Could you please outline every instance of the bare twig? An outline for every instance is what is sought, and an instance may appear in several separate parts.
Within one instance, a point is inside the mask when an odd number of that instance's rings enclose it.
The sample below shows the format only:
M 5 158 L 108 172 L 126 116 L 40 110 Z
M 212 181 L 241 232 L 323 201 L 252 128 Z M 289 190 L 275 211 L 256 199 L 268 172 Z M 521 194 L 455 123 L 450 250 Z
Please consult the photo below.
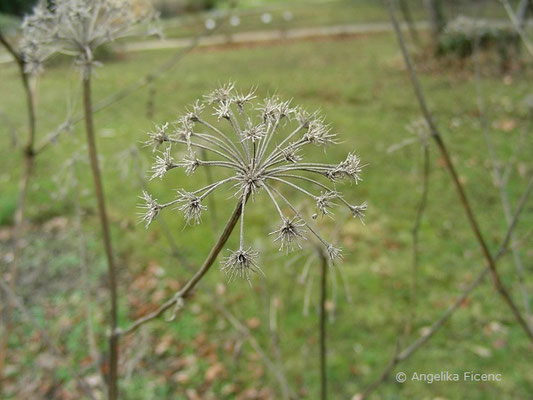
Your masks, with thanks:
M 427 331 L 410 345 L 401 351 L 396 346 L 392 359 L 377 379 L 367 387 L 363 391 L 358 400 L 366 399 L 380 384 L 384 382 L 398 364 L 406 360 L 412 355 L 433 336 L 440 329 L 465 301 L 470 295 L 483 281 L 486 276 L 490 271 L 490 267 L 485 267 L 478 275 L 475 279 L 462 293 L 458 298 L 431 326 Z M 533 177 L 529 183 L 518 205 L 510 225 L 505 236 L 500 245 L 499 249 L 494 258 L 495 262 L 499 260 L 505 253 L 511 239 L 514 230 L 517 224 L 530 194 L 533 189 Z
M 490 128 L 486 116 L 486 112 L 481 77 L 479 54 L 479 40 L 476 40 L 474 51 L 474 60 L 477 98 L 477 103 L 479 118 L 486 144 L 489 158 L 492 166 L 492 171 L 495 184 L 498 188 L 506 222 L 508 226 L 512 221 L 512 213 L 507 189 L 501 169 L 496 157 L 496 153 L 490 132 Z M 515 237 L 511 237 L 511 241 L 510 246 L 518 279 L 518 283 L 522 297 L 523 306 L 526 318 L 530 324 L 531 318 L 531 311 L 529 301 L 529 295 L 525 283 L 524 268 L 520 254 L 517 248 Z
M 421 109 L 422 113 L 428 124 L 431 134 L 438 147 L 456 188 L 459 198 L 478 244 L 488 265 L 494 286 L 501 297 L 508 306 L 518 322 L 532 343 L 533 343 L 533 331 L 529 326 L 511 297 L 508 291 L 503 284 L 500 277 L 493 257 L 484 238 L 463 187 L 459 179 L 457 172 L 438 128 L 429 109 L 417 75 L 406 47 L 404 38 L 395 15 L 393 0 L 387 0 L 388 8 L 395 33 L 410 76 L 413 87 Z
M 412 277 L 410 299 L 410 311 L 404 332 L 407 336 L 411 331 L 412 326 L 415 316 L 415 311 L 416 307 L 415 303 L 417 294 L 418 284 L 419 246 L 419 234 L 421 223 L 426 207 L 428 198 L 429 184 L 430 160 L 428 143 L 425 137 L 421 138 L 423 156 L 422 183 L 422 190 L 419 202 L 417 207 L 415 221 L 412 230 Z

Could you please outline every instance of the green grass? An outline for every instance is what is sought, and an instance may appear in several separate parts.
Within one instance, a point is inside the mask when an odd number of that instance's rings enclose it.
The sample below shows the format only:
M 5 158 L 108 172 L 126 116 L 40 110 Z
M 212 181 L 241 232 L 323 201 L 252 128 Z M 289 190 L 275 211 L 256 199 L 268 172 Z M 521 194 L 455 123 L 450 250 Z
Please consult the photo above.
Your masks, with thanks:
M 421 117 L 395 42 L 389 34 L 334 41 L 304 42 L 278 46 L 192 52 L 170 75 L 155 83 L 155 121 L 145 118 L 146 88 L 95 116 L 115 245 L 120 258 L 121 321 L 124 326 L 132 316 L 132 300 L 139 299 L 156 303 L 151 296 L 131 284 L 141 273 L 149 279 L 148 265 L 157 263 L 166 273 L 155 286 L 170 295 L 169 283 L 190 276 L 170 256 L 164 236 L 157 223 L 147 230 L 137 224 L 136 207 L 141 189 L 133 172 L 123 178 L 120 172 L 128 162 L 117 156 L 132 145 L 138 145 L 154 124 L 173 120 L 194 100 L 220 83 L 235 79 L 240 89 L 256 85 L 260 96 L 275 92 L 311 109 L 321 108 L 345 145 L 328 149 L 326 158 L 338 161 L 354 148 L 367 164 L 362 184 L 340 188 L 352 199 L 370 203 L 365 226 L 338 211 L 336 230 L 331 222 L 321 221 L 328 238 L 338 235 L 346 254 L 342 268 L 355 304 L 346 302 L 339 282 L 336 319 L 329 327 L 329 370 L 331 399 L 347 399 L 375 378 L 391 357 L 398 332 L 408 311 L 411 268 L 411 229 L 420 192 L 421 150 L 416 144 L 390 154 L 385 150 L 407 137 L 406 124 Z M 398 370 L 411 372 L 467 371 L 503 373 L 502 383 L 394 383 L 390 378 L 372 398 L 526 399 L 533 390 L 531 346 L 487 280 L 434 338 Z M 200 306 L 186 310 L 177 322 L 156 321 L 148 329 L 149 347 L 141 368 L 121 386 L 126 399 L 185 398 L 185 389 L 201 385 L 208 364 L 220 359 L 228 373 L 212 386 L 216 398 L 234 398 L 222 394 L 226 385 L 235 384 L 239 389 L 268 387 L 277 394 L 277 384 L 268 371 L 256 372 L 261 364 L 247 344 L 237 362 L 226 347 L 235 341 L 234 331 L 213 308 L 210 292 L 226 278 L 213 267 L 195 298 Z M 284 364 L 293 389 L 310 400 L 318 398 L 317 275 L 308 317 L 302 315 L 304 288 L 295 282 L 302 263 L 286 266 L 287 259 L 278 255 L 266 235 L 272 230 L 271 211 L 263 196 L 258 196 L 247 216 L 249 241 L 261 246 L 266 283 L 255 277 L 253 290 L 243 282 L 231 283 L 222 297 L 243 322 L 257 316 L 262 324 L 252 332 L 271 355 L 263 296 L 266 288 L 281 301 L 278 324 Z M 416 321 L 411 339 L 436 319 L 483 267 L 483 261 L 436 148 L 431 145 L 431 179 L 428 208 L 420 231 L 421 249 Z M 487 169 L 490 164 L 476 114 L 475 84 L 469 74 L 442 70 L 421 75 L 424 86 L 491 248 L 495 249 L 506 229 L 497 194 Z M 31 309 L 79 363 L 86 354 L 81 295 L 71 274 L 77 270 L 76 247 L 69 224 L 67 233 L 30 241 L 25 252 L 25 274 L 40 265 L 51 281 L 38 295 L 29 289 L 22 289 Z M 72 217 L 72 200 L 52 198 L 56 186 L 51 177 L 58 175 L 64 161 L 83 146 L 84 134 L 80 124 L 39 158 L 29 196 L 29 218 L 35 225 L 61 215 Z M 522 130 L 530 125 L 520 102 L 529 93 L 530 69 L 512 76 L 512 84 L 504 84 L 501 77 L 484 78 L 490 121 L 516 119 L 516 127 L 508 132 L 492 130 L 499 157 L 506 161 Z M 63 65 L 47 71 L 39 82 L 39 138 L 61 121 L 69 92 L 79 109 L 79 73 Z M 172 55 L 170 51 L 155 51 L 125 56 L 120 62 L 110 62 L 98 70 L 94 83 L 94 99 L 104 98 L 132 82 Z M 92 283 L 98 302 L 93 308 L 105 311 L 105 273 L 88 165 L 81 162 L 77 170 L 89 195 L 84 197 Z M 165 218 L 183 251 L 195 264 L 202 261 L 214 239 L 208 212 L 202 225 L 183 229 L 183 219 L 170 211 Z M 0 136 L 2 221 L 8 221 L 17 193 L 17 182 L 21 164 L 20 153 L 10 149 L 8 132 Z M 2 66 L 0 85 L 0 106 L 23 134 L 25 126 L 24 100 L 14 66 Z M 515 205 L 531 173 L 531 141 L 527 137 L 510 176 L 509 191 Z M 173 188 L 197 188 L 197 181 L 175 170 L 166 180 L 150 182 L 150 191 L 162 201 L 170 199 Z M 186 354 L 198 356 L 197 367 L 186 384 L 178 384 L 170 367 Z M 20 325 L 21 338 L 13 338 L 12 346 L 29 367 L 38 348 L 22 346 L 32 339 L 30 326 Z M 500 265 L 504 280 L 518 302 L 519 295 L 513 267 L 508 256 Z M 230 214 L 234 200 L 221 194 L 217 199 L 219 224 Z M 529 205 L 516 233 L 522 238 L 533 223 L 533 211 Z M 165 334 L 171 334 L 173 346 L 159 355 L 154 349 Z M 100 310 L 95 317 L 98 333 L 103 336 L 105 317 Z M 140 150 L 144 161 L 153 159 L 149 148 Z M 57 378 L 69 379 L 68 368 L 57 371 Z M 529 265 L 532 255 L 526 244 L 522 252 Z M 496 321 L 501 327 L 499 332 L 489 332 L 488 327 Z M 212 345 L 211 359 L 198 355 Z M 489 350 L 488 358 L 478 355 L 478 346 Z M 131 337 L 123 347 L 136 346 Z M 198 342 L 203 332 L 207 345 Z M 494 346 L 496 339 L 502 339 L 503 346 Z M 200 171 L 195 177 L 204 180 Z

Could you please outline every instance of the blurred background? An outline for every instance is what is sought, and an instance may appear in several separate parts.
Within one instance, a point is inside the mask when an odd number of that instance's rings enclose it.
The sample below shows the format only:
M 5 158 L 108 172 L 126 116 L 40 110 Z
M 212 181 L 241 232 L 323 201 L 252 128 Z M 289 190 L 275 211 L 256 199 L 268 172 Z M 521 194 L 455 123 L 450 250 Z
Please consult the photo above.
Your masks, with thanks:
M 320 109 L 344 145 L 314 153 L 334 164 L 354 150 L 366 165 L 361 183 L 339 187 L 354 203 L 368 202 L 365 224 L 338 209 L 334 219 L 317 220 L 321 230 L 344 248 L 344 262 L 329 268 L 327 286 L 327 368 L 330 399 L 357 399 L 381 374 L 398 348 L 403 349 L 422 336 L 486 266 L 438 149 L 430 142 L 384 2 L 372 0 L 226 0 L 153 0 L 160 15 L 160 35 L 130 38 L 101 47 L 97 56 L 103 67 L 95 69 L 93 87 L 95 128 L 119 274 L 119 326 L 123 326 L 157 308 L 186 282 L 204 259 L 233 208 L 230 192 L 217 194 L 199 226 L 186 226 L 182 214 L 172 210 L 146 230 L 139 222 L 139 197 L 145 187 L 160 201 L 168 201 L 174 188 L 192 189 L 221 176 L 195 175 L 193 179 L 180 170 L 161 180 L 148 181 L 155 154 L 142 144 L 155 126 L 174 121 L 195 101 L 225 82 L 234 82 L 241 92 L 256 86 L 259 99 L 275 93 L 311 110 Z M 17 298 L 0 397 L 7 399 L 90 399 L 78 383 L 82 379 L 97 398 L 104 398 L 107 361 L 108 282 L 82 122 L 80 74 L 69 58 L 51 57 L 36 84 L 36 148 L 45 148 L 37 157 L 27 194 L 25 220 L 21 237 L 20 265 L 14 292 Z M 216 264 L 203 281 L 188 305 L 174 321 L 156 320 L 121 341 L 120 388 L 123 399 L 320 399 L 319 358 L 320 260 L 311 244 L 287 256 L 268 235 L 273 229 L 268 201 L 259 195 L 247 215 L 247 236 L 260 251 L 265 278 L 254 274 L 251 288 L 244 280 L 229 283 Z M 491 249 L 495 254 L 509 227 L 500 195 L 504 190 L 513 213 L 532 176 L 533 76 L 528 1 L 508 1 L 514 21 L 499 0 L 406 0 L 396 2 L 396 12 L 426 95 Z M 532 345 L 486 278 L 432 337 L 368 394 L 374 399 L 529 399 L 533 390 Z M 2 282 L 12 282 L 13 236 L 28 124 L 25 98 L 17 67 L 8 51 L 0 48 L 0 253 Z M 533 201 L 528 201 L 514 232 L 513 247 L 498 263 L 504 281 L 526 317 L 533 285 Z M 427 373 L 472 371 L 503 374 L 500 382 L 395 382 L 395 371 Z M 0 0 L 0 30 L 16 48 L 22 19 L 37 2 Z M 313 207 L 294 191 L 298 206 L 310 211 Z M 235 248 L 238 236 L 233 234 L 227 247 Z M 504 183 L 495 178 L 495 166 L 502 173 Z M 147 7 L 145 0 L 135 0 L 136 7 Z M 517 255 L 524 273 L 516 273 Z

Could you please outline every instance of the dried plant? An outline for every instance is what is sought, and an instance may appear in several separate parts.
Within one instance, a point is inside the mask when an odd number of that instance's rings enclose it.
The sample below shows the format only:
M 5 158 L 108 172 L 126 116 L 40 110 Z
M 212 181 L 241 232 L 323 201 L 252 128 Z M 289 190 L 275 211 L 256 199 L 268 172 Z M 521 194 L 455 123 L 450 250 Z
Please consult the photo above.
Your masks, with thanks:
M 236 92 L 233 83 L 228 83 L 204 97 L 204 102 L 197 100 L 186 114 L 180 117 L 171 129 L 168 123 L 156 127 L 154 132 L 150 132 L 146 144 L 156 150 L 163 145 L 167 147 L 157 155 L 152 170 L 152 179 L 163 178 L 171 169 L 184 168 L 187 175 L 192 175 L 200 167 L 214 167 L 231 171 L 229 176 L 194 191 L 178 190 L 176 198 L 166 203 L 159 203 L 147 193 L 143 193 L 145 211 L 141 217 L 147 226 L 156 218 L 162 209 L 173 206 L 183 213 L 188 224 L 200 224 L 202 212 L 208 209 L 202 202 L 211 194 L 226 185 L 232 185 L 235 197 L 241 204 L 240 238 L 239 247 L 222 260 L 222 270 L 232 279 L 237 276 L 245 278 L 249 281 L 251 272 L 262 272 L 257 262 L 258 252 L 245 245 L 244 218 L 248 198 L 263 193 L 270 199 L 280 218 L 280 226 L 271 233 L 280 245 L 280 249 L 289 252 L 300 247 L 308 231 L 321 242 L 332 260 L 341 257 L 341 250 L 323 238 L 301 214 L 279 187 L 284 186 L 302 193 L 316 202 L 316 213 L 311 216 L 315 219 L 320 215 L 333 216 L 332 209 L 337 203 L 347 207 L 354 216 L 362 219 L 366 204 L 351 205 L 335 187 L 340 180 L 349 180 L 357 184 L 361 179 L 360 175 L 364 165 L 355 154 L 349 153 L 344 161 L 337 164 L 309 162 L 303 160 L 302 150 L 310 145 L 325 146 L 338 144 L 336 136 L 318 113 L 310 113 L 276 96 L 268 97 L 262 102 L 254 104 L 255 90 L 244 94 Z M 180 160 L 173 158 L 174 145 L 183 145 L 188 154 Z M 205 119 L 207 107 L 220 123 L 213 125 Z M 212 156 L 211 160 L 198 158 L 199 149 Z M 316 192 L 309 191 L 301 182 L 316 188 Z M 283 206 L 287 206 L 290 212 L 283 211 Z
M 109 369 L 108 385 L 109 399 L 113 400 L 118 398 L 118 334 L 116 333 L 118 320 L 118 296 L 116 267 L 113 252 L 109 222 L 107 215 L 104 191 L 98 159 L 98 154 L 94 130 L 91 85 L 92 70 L 97 64 L 95 57 L 96 49 L 106 43 L 132 34 L 136 25 L 154 14 L 144 12 L 140 14 L 136 13 L 130 0 L 54 0 L 50 7 L 44 2 L 39 2 L 32 13 L 23 20 L 23 37 L 21 45 L 25 61 L 26 73 L 36 73 L 42 71 L 42 62 L 55 53 L 65 54 L 73 57 L 82 71 L 84 116 L 90 162 L 102 234 L 108 269 L 110 304 Z
M 49 7 L 46 1 L 40 1 L 34 9 L 32 14 L 25 17 L 22 26 L 23 37 L 21 43 L 21 48 L 24 54 L 27 72 L 34 73 L 42 72 L 42 63 L 49 57 L 56 53 L 60 53 L 75 57 L 76 61 L 80 66 L 85 74 L 89 73 L 90 68 L 95 62 L 95 50 L 102 45 L 111 41 L 133 34 L 136 25 L 140 22 L 156 17 L 155 13 L 143 11 L 137 12 L 132 6 L 132 0 L 54 0 Z

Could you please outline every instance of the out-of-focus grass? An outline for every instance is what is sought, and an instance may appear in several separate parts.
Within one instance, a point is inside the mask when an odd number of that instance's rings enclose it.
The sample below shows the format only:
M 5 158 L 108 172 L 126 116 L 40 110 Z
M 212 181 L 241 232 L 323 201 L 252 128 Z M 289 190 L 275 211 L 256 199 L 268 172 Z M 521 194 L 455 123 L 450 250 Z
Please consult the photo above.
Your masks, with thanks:
M 340 188 L 351 199 L 370 203 L 365 226 L 338 211 L 337 224 L 342 229 L 335 234 L 329 221 L 321 221 L 329 238 L 338 234 L 346 254 L 342 267 L 355 303 L 350 306 L 339 292 L 335 324 L 329 325 L 329 369 L 331 398 L 349 398 L 376 377 L 392 355 L 397 335 L 407 314 L 411 271 L 411 229 L 420 192 L 420 148 L 415 144 L 388 155 L 387 148 L 409 136 L 404 126 L 420 116 L 392 35 L 359 36 L 349 40 L 288 43 L 282 46 L 253 47 L 229 50 L 199 50 L 186 57 L 175 71 L 156 83 L 154 122 L 145 118 L 146 88 L 95 116 L 107 198 L 121 273 L 121 322 L 125 325 L 129 318 L 126 297 L 136 293 L 130 282 L 152 262 L 162 266 L 166 279 L 185 280 L 189 275 L 169 255 L 164 236 L 156 223 L 148 230 L 137 224 L 138 183 L 134 175 L 120 175 L 128 160 L 118 156 L 131 146 L 139 144 L 154 124 L 173 120 L 194 100 L 220 83 L 235 80 L 239 88 L 258 87 L 258 96 L 275 93 L 311 109 L 321 108 L 344 144 L 327 150 L 326 158 L 337 161 L 354 149 L 367 164 L 362 184 Z M 476 399 L 527 398 L 533 387 L 530 344 L 487 280 L 439 333 L 420 352 L 398 368 L 407 372 L 467 371 L 503 373 L 502 383 L 386 383 L 374 398 L 461 398 Z M 438 151 L 431 145 L 431 179 L 428 208 L 421 229 L 421 253 L 414 339 L 437 318 L 484 265 Z M 488 169 L 490 165 L 477 117 L 475 86 L 470 74 L 440 71 L 421 74 L 422 81 L 482 227 L 492 248 L 502 239 L 506 226 Z M 270 205 L 259 195 L 247 215 L 247 237 L 263 248 L 262 261 L 270 292 L 280 297 L 279 322 L 282 354 L 292 387 L 312 400 L 318 397 L 316 285 L 309 318 L 302 316 L 303 291 L 293 278 L 302 265 L 284 266 L 286 259 L 278 256 L 267 235 L 272 229 Z M 205 291 L 211 291 L 226 278 L 214 267 L 196 297 L 201 307 L 186 310 L 176 322 L 155 321 L 149 330 L 161 337 L 168 332 L 178 344 L 157 356 L 150 347 L 143 368 L 127 382 L 122 382 L 124 394 L 131 399 L 184 398 L 183 386 L 199 386 L 207 366 L 201 361 L 190 382 L 179 385 L 164 370 L 177 357 L 197 353 L 197 337 L 202 331 L 210 342 L 219 344 L 232 335 L 232 329 L 221 321 Z M 60 214 L 72 218 L 72 202 L 52 198 L 56 186 L 52 178 L 59 173 L 63 162 L 75 152 L 83 153 L 84 133 L 79 124 L 38 158 L 28 200 L 30 222 L 37 224 Z M 520 102 L 530 91 L 531 72 L 527 70 L 506 78 L 484 78 L 489 120 L 500 128 L 502 121 L 514 121 L 512 129 L 492 129 L 499 158 L 507 160 L 522 131 L 530 125 Z M 47 71 L 38 83 L 39 138 L 61 121 L 66 111 L 65 100 L 79 110 L 79 73 L 63 65 Z M 69 338 L 65 346 L 77 361 L 86 355 L 80 292 L 75 286 L 66 293 L 55 290 L 48 294 L 47 303 L 80 318 L 63 329 L 58 315 L 45 317 L 40 304 L 31 304 L 32 293 L 24 292 L 34 312 L 57 337 Z M 173 54 L 169 51 L 154 51 L 126 56 L 95 71 L 94 96 L 96 100 L 116 92 Z M 270 349 L 261 280 L 257 277 L 251 290 L 245 282 L 231 283 L 223 296 L 242 320 L 258 317 L 263 323 L 253 331 L 265 348 Z M 164 216 L 183 251 L 196 264 L 209 252 L 214 236 L 207 212 L 201 226 L 184 228 L 181 216 L 171 211 Z M 1 66 L 0 91 L 0 106 L 23 134 L 25 126 L 24 99 L 14 66 Z M 94 200 L 84 196 L 92 281 L 102 300 L 105 277 L 101 252 Z M 8 132 L 0 136 L 2 204 L 15 203 L 21 155 L 9 147 Z M 214 386 L 219 399 L 225 384 L 237 383 L 245 387 L 278 386 L 268 373 L 258 378 L 247 367 L 251 350 L 246 346 L 242 368 L 232 369 L 234 359 L 221 350 L 219 356 L 231 373 Z M 31 257 L 44 257 L 53 271 L 70 283 L 69 272 L 78 267 L 66 253 L 76 253 L 75 246 L 48 247 L 41 242 L 41 252 L 25 250 L 26 268 L 40 264 Z M 531 141 L 527 137 L 512 169 L 508 192 L 515 205 L 531 172 Z M 192 179 L 177 170 L 162 181 L 150 182 L 150 191 L 163 202 L 170 199 L 175 188 L 196 188 L 204 178 L 200 170 Z M 508 258 L 500 264 L 505 283 L 519 301 L 516 276 Z M 219 224 L 231 213 L 234 201 L 228 194 L 217 197 Z M 529 205 L 516 234 L 522 238 L 533 222 L 533 213 Z M 78 166 L 83 189 L 93 192 L 87 165 Z M 24 353 L 23 339 L 13 339 L 12 347 L 24 354 L 29 365 L 34 355 Z M 100 336 L 106 330 L 101 312 L 95 321 Z M 151 160 L 152 153 L 147 148 L 140 150 L 144 159 Z M 525 244 L 522 252 L 529 262 L 533 256 Z M 27 250 L 40 243 L 28 241 Z M 233 237 L 227 247 L 236 246 Z M 94 307 L 106 308 L 105 302 Z

